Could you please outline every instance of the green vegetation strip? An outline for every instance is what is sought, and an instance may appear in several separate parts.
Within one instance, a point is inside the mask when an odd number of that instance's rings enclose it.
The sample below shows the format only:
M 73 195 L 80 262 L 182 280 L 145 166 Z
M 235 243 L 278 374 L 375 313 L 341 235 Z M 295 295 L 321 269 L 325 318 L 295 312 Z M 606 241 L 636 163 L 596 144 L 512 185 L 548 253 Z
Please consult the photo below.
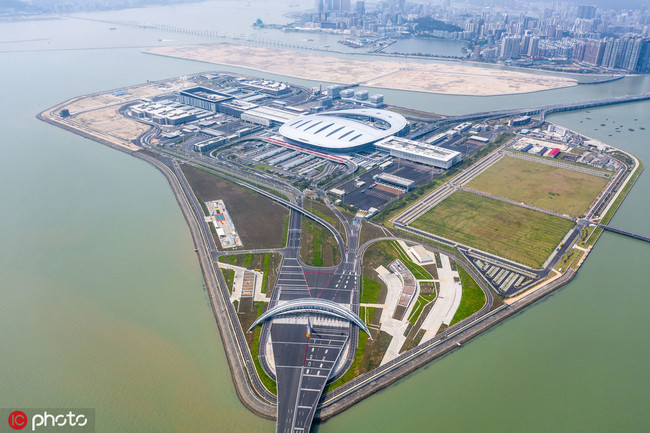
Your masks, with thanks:
M 221 269 L 222 272 L 226 281 L 227 287 L 232 294 L 232 292 L 233 283 L 234 279 L 235 271 L 231 269 Z
M 285 247 L 288 239 L 289 221 L 290 215 L 286 215 L 285 220 L 284 228 L 283 233 L 283 244 Z
M 414 276 L 417 279 L 432 279 L 433 277 L 422 267 L 411 260 L 410 257 L 397 241 L 393 241 L 394 248 L 398 255 L 398 258 L 404 263 Z
M 451 326 L 465 319 L 480 310 L 486 302 L 485 294 L 478 284 L 469 274 L 466 270 L 459 266 L 458 271 L 461 280 L 462 288 L 462 295 L 459 307 L 450 324 Z
M 528 209 L 493 199 L 462 191 L 456 191 L 413 223 L 414 227 L 518 262 L 533 267 L 540 268 L 573 225 L 572 221 Z
M 261 290 L 263 294 L 264 292 L 265 294 L 268 281 L 269 270 L 270 268 L 271 253 L 267 253 L 264 255 L 263 272 L 263 278 Z
M 377 303 L 380 291 L 382 287 L 380 283 L 364 275 L 361 275 L 361 291 L 360 302 L 362 303 L 373 304 Z
M 262 367 L 259 358 L 259 342 L 261 329 L 259 326 L 255 328 L 254 333 L 255 333 L 251 349 L 251 355 L 253 359 L 257 373 L 262 383 L 267 389 L 270 392 L 274 395 L 277 395 L 277 386 L 275 381 L 270 377 L 266 373 Z
M 419 318 L 425 306 L 434 300 L 436 296 L 427 296 L 421 295 L 416 299 L 414 307 L 408 320 L 412 325 L 415 325 Z
M 322 236 L 323 234 L 315 222 L 308 218 L 303 217 L 302 226 L 303 231 L 306 231 L 308 235 L 308 240 L 304 244 L 305 248 L 301 248 L 306 254 L 301 254 L 304 262 L 307 264 L 315 266 L 323 266 L 322 249 Z

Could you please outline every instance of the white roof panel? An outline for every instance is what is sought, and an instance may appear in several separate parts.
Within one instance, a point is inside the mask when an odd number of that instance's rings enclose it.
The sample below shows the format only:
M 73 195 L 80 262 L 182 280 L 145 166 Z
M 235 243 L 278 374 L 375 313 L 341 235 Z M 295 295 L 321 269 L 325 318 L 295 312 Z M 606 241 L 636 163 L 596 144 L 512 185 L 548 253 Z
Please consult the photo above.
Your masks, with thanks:
M 354 109 L 336 111 L 300 116 L 284 124 L 279 131 L 285 138 L 328 150 L 342 150 L 364 146 L 395 134 L 403 129 L 407 123 L 405 118 L 399 114 L 385 110 L 375 109 Z M 376 119 L 385 122 L 386 130 L 372 124 Z

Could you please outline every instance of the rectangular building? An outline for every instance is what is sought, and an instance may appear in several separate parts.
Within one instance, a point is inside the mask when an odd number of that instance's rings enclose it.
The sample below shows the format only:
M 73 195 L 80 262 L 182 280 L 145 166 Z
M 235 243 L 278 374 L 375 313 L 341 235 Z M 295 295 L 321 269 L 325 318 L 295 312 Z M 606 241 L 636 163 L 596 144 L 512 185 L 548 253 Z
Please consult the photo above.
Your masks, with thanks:
M 409 179 L 394 175 L 386 173 L 382 173 L 374 176 L 373 177 L 377 183 L 385 183 L 391 186 L 407 191 L 409 191 L 414 183 L 414 181 Z
M 219 111 L 219 104 L 234 99 L 234 97 L 230 95 L 199 86 L 181 91 L 179 92 L 178 99 L 180 103 L 193 106 L 215 112 Z
M 432 166 L 439 168 L 448 169 L 461 161 L 461 153 L 459 152 L 399 137 L 392 136 L 375 143 L 375 147 L 389 152 L 391 156 L 400 158 L 406 160 Z
M 247 121 L 265 126 L 277 125 L 281 125 L 298 116 L 293 112 L 281 109 L 262 106 L 258 107 L 248 110 L 241 114 L 241 119 Z

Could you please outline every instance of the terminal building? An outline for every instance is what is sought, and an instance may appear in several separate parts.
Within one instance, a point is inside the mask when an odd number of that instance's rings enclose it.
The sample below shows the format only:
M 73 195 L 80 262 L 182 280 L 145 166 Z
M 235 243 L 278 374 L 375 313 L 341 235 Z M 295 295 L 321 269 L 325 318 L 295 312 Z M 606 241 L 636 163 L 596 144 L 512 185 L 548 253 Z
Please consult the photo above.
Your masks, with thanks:
M 262 106 L 252 102 L 236 98 L 231 94 L 224 92 L 219 92 L 203 87 L 196 87 L 179 92 L 178 99 L 179 103 L 188 105 L 212 112 L 219 112 L 259 125 L 267 127 L 281 125 L 301 114 L 307 113 L 306 111 L 292 107 L 278 108 L 266 106 Z M 277 83 L 280 89 L 283 83 Z M 268 87 L 273 85 L 267 83 Z
M 213 115 L 214 113 L 203 109 L 189 106 L 167 100 L 166 101 L 150 102 L 144 102 L 140 104 L 134 105 L 129 108 L 131 115 L 139 119 L 145 119 L 161 125 L 177 125 L 203 118 Z
M 264 106 L 261 106 L 244 111 L 240 116 L 242 120 L 268 127 L 278 125 L 282 125 L 297 117 L 297 113 L 289 110 Z
M 372 144 L 387 137 L 404 133 L 407 129 L 407 121 L 402 115 L 386 110 L 364 108 L 325 112 L 300 116 L 286 123 L 279 129 L 279 133 L 290 143 L 305 147 L 327 152 L 342 153 L 358 151 L 370 148 Z
M 225 93 L 221 93 L 204 87 L 196 87 L 188 89 L 179 92 L 178 99 L 179 103 L 196 107 L 215 112 L 219 111 L 220 104 L 234 99 L 234 97 Z
M 244 80 L 240 81 L 240 85 L 275 97 L 281 96 L 291 92 L 290 86 L 285 83 L 271 80 L 259 79 L 254 80 Z
M 375 143 L 375 148 L 389 152 L 391 156 L 414 162 L 432 166 L 444 169 L 448 169 L 461 161 L 462 157 L 461 153 L 459 152 L 399 137 L 389 137 Z

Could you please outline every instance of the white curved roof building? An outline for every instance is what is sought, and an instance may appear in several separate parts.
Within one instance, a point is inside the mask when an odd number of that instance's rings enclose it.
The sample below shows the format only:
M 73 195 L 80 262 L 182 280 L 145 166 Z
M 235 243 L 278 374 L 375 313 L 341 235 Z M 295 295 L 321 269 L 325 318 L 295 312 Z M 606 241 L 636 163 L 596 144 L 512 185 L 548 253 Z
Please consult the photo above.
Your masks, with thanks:
M 317 149 L 332 152 L 347 152 L 359 150 L 377 141 L 398 133 L 407 126 L 407 121 L 402 115 L 390 111 L 378 109 L 351 109 L 300 116 L 287 122 L 278 131 L 286 140 Z

